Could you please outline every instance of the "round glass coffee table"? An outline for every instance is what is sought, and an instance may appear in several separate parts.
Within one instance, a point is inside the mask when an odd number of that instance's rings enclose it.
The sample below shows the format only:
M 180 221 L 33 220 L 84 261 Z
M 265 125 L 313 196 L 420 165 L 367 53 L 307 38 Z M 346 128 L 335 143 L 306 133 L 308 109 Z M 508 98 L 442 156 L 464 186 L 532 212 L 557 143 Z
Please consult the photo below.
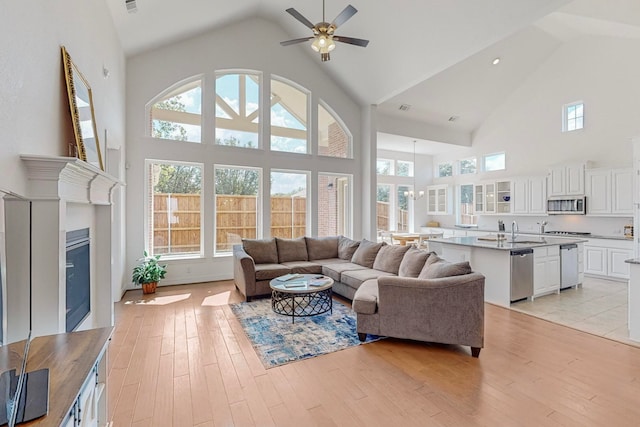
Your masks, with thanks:
M 305 317 L 318 315 L 328 312 L 332 312 L 332 288 L 334 281 L 329 277 L 318 274 L 300 274 L 289 280 L 280 280 L 277 278 L 270 281 L 270 287 L 272 290 L 272 310 L 276 313 L 292 317 L 292 323 L 295 323 L 295 317 Z

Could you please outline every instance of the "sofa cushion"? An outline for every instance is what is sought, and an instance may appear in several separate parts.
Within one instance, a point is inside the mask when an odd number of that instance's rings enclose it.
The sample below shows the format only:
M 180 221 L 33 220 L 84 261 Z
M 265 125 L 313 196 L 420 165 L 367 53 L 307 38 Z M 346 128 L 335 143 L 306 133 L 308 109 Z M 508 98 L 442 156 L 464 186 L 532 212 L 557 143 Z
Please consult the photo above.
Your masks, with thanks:
M 283 262 L 282 264 L 291 269 L 291 273 L 304 274 L 318 274 L 322 273 L 322 265 L 307 261 L 292 261 L 288 262 Z
M 364 269 L 360 270 L 356 270 L 346 271 L 341 274 L 341 282 L 357 290 L 361 285 L 364 282 L 371 279 L 376 279 L 382 276 L 396 276 L 393 274 L 388 272 L 372 269 Z
M 245 252 L 251 256 L 256 264 L 278 264 L 278 255 L 276 243 L 275 239 L 243 239 L 242 241 Z
M 377 310 L 378 292 L 378 283 L 376 279 L 371 279 L 362 283 L 355 293 L 352 304 L 352 308 L 356 313 L 363 314 L 375 314 Z
M 257 264 L 255 267 L 255 277 L 256 281 L 260 281 L 271 280 L 277 277 L 287 274 L 291 273 L 291 269 L 284 265 L 274 263 L 272 264 Z
M 383 245 L 378 252 L 375 258 L 373 265 L 374 269 L 396 274 L 398 274 L 399 268 L 404 256 L 411 247 L 410 246 L 390 245 Z
M 277 246 L 277 252 L 278 262 L 280 263 L 292 261 L 308 261 L 308 257 L 305 237 L 302 237 L 294 239 L 284 239 L 275 237 L 275 239 Z
M 472 271 L 471 267 L 468 261 L 457 263 L 451 263 L 435 255 L 431 255 L 427 260 L 423 269 L 418 277 L 424 279 L 431 279 L 470 274 Z
M 405 254 L 400 264 L 398 272 L 398 276 L 403 277 L 408 277 L 417 278 L 422 270 L 427 259 L 432 253 L 424 250 L 417 249 L 412 247 Z
M 339 236 L 338 249 L 338 257 L 344 260 L 351 261 L 354 253 L 358 247 L 360 243 L 359 241 L 355 241 L 343 236 Z
M 339 263 L 323 265 L 322 270 L 322 274 L 326 276 L 330 277 L 335 281 L 340 282 L 342 273 L 346 271 L 359 270 L 363 270 L 367 268 L 350 262 L 346 262 L 344 263 Z
M 316 259 L 310 262 L 321 265 L 325 265 L 341 263 L 349 263 L 347 262 L 349 261 L 338 258 L 330 258 L 326 259 Z
M 373 268 L 373 264 L 375 260 L 377 254 L 381 247 L 387 243 L 377 243 L 373 242 L 363 239 L 354 253 L 351 262 L 369 268 Z
M 338 246 L 339 238 L 337 237 L 305 237 L 308 259 L 309 260 L 336 258 L 338 257 Z

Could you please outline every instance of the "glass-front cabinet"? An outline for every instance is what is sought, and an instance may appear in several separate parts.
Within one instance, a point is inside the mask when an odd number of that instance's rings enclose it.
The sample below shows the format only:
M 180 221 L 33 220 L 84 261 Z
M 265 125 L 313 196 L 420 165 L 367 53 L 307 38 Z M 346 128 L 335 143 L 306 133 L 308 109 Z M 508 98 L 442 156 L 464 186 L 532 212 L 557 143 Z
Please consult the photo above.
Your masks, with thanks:
M 511 212 L 511 181 L 499 181 L 495 183 L 496 187 L 496 212 L 500 214 L 507 213 Z
M 474 187 L 474 201 L 475 205 L 474 210 L 476 214 L 483 213 L 484 213 L 484 185 L 482 184 L 475 184 Z
M 427 213 L 435 215 L 442 215 L 449 214 L 449 204 L 448 185 L 438 185 L 436 186 L 431 186 L 427 187 Z

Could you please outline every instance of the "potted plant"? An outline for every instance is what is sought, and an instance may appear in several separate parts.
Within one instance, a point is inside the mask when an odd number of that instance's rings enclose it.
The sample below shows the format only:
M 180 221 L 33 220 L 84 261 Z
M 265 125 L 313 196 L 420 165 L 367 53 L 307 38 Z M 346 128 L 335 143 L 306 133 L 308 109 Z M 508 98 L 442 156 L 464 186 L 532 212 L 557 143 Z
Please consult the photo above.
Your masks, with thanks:
M 144 253 L 144 257 L 139 259 L 139 264 L 133 268 L 132 279 L 135 285 L 142 286 L 143 292 L 145 294 L 155 293 L 157 286 L 159 280 L 164 278 L 166 274 L 166 269 L 167 265 L 162 265 L 158 263 L 161 255 L 149 256 L 145 250 Z

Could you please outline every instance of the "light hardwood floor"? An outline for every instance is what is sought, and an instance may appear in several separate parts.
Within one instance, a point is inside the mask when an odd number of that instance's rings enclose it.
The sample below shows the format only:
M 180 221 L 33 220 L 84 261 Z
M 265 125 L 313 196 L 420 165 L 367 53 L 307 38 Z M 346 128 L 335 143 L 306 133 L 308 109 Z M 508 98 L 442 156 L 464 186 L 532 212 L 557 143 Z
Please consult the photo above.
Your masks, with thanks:
M 141 291 L 129 291 L 116 306 L 116 326 L 109 352 L 109 413 L 115 426 L 445 426 L 640 426 L 640 349 L 578 331 L 507 309 L 486 304 L 485 346 L 478 359 L 470 357 L 469 348 L 388 339 L 265 370 L 227 303 L 241 300 L 231 281 L 160 288 L 155 296 L 143 297 Z

